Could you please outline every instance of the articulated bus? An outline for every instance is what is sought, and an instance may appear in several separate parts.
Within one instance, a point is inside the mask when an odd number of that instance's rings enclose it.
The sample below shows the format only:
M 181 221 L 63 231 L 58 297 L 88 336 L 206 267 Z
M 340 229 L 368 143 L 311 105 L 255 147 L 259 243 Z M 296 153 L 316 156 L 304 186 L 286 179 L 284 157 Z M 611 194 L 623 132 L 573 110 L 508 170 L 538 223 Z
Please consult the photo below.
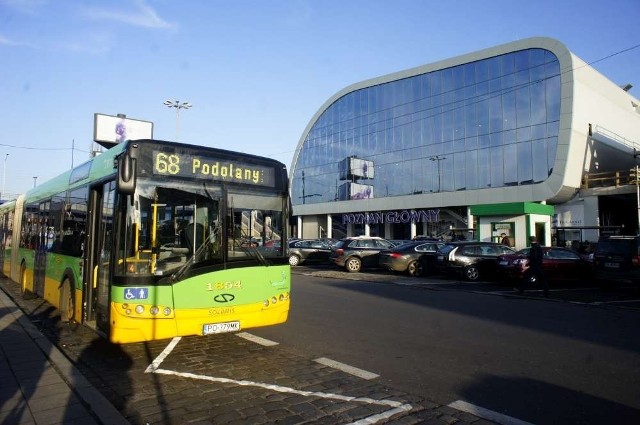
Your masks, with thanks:
M 133 140 L 117 145 L 77 167 L 0 206 L 0 263 L 3 274 L 20 284 L 24 297 L 40 297 L 59 309 L 62 320 L 84 323 L 114 343 L 147 341 L 181 336 L 214 334 L 282 323 L 287 320 L 290 302 L 290 267 L 285 253 L 290 207 L 286 166 L 276 160 L 230 151 L 155 140 Z

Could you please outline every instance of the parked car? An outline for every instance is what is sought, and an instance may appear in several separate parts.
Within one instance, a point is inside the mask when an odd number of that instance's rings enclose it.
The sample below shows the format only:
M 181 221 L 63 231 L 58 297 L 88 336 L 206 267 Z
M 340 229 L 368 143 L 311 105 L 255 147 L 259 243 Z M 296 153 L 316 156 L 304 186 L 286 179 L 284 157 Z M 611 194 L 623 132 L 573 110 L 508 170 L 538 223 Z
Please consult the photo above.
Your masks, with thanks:
M 437 264 L 440 269 L 450 273 L 462 274 L 468 280 L 475 281 L 483 277 L 495 277 L 497 273 L 497 259 L 499 255 L 512 254 L 517 251 L 501 244 L 492 242 L 470 241 L 464 242 L 451 242 L 447 243 L 440 248 L 437 255 Z
M 412 242 L 411 240 L 387 240 L 392 243 L 394 247 L 397 247 L 404 244 Z
M 317 240 L 323 241 L 324 242 L 333 247 L 334 246 L 336 245 L 339 240 L 340 239 L 330 238 L 318 238 Z
M 547 282 L 562 281 L 567 281 L 590 280 L 592 275 L 592 266 L 590 262 L 575 252 L 567 248 L 555 247 L 542 247 L 543 253 L 543 268 Z M 498 272 L 500 277 L 504 279 L 516 279 L 520 280 L 525 279 L 530 286 L 536 286 L 536 279 L 534 275 L 530 273 L 528 259 L 530 248 L 525 248 L 513 254 L 500 255 L 498 258 Z
M 263 246 L 267 247 L 280 248 L 281 246 L 281 240 L 277 239 L 266 240 Z
M 393 271 L 406 273 L 412 276 L 421 276 L 429 271 L 433 271 L 436 255 L 439 248 L 444 245 L 444 242 L 432 241 L 413 241 L 393 247 L 392 249 L 380 252 L 379 263 L 380 267 Z
M 330 256 L 333 248 L 327 243 L 321 240 L 296 240 L 289 243 L 289 249 L 288 253 L 289 257 L 289 264 L 292 266 L 296 266 L 306 262 L 328 262 Z
M 392 243 L 383 238 L 377 237 L 360 236 L 356 237 L 350 237 L 340 240 L 333 249 L 330 259 L 337 265 L 344 268 L 349 272 L 360 272 L 362 268 L 373 267 L 378 267 L 379 263 L 379 255 L 381 251 L 387 250 L 393 247 Z
M 618 282 L 623 282 L 640 283 L 640 236 L 608 236 L 600 239 L 597 243 L 593 257 L 593 262 L 595 279 L 604 287 L 610 286 Z
M 418 235 L 412 238 L 413 241 L 442 241 L 442 239 L 440 239 L 430 236 L 422 235 Z

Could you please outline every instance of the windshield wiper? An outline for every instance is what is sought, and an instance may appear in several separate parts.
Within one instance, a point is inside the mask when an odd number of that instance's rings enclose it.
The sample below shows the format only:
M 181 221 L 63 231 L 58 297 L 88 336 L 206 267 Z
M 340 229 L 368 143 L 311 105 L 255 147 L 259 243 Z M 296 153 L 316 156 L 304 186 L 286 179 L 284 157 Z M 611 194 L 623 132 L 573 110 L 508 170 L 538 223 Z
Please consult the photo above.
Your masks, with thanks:
M 173 282 L 178 281 L 193 265 L 199 257 L 202 252 L 206 249 L 208 244 L 208 239 L 199 247 L 197 249 L 194 253 L 185 263 L 185 264 L 170 276 L 170 280 Z

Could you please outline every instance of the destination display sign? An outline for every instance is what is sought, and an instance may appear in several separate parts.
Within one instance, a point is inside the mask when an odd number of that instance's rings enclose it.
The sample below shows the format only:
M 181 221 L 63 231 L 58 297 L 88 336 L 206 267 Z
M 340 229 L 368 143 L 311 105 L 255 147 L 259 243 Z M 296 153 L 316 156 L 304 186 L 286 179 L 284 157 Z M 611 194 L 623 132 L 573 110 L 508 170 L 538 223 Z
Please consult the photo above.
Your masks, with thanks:
M 197 179 L 272 187 L 275 185 L 275 172 L 273 168 L 253 164 L 243 163 L 238 161 L 226 160 L 188 153 L 165 152 L 160 150 L 153 150 L 153 174 Z

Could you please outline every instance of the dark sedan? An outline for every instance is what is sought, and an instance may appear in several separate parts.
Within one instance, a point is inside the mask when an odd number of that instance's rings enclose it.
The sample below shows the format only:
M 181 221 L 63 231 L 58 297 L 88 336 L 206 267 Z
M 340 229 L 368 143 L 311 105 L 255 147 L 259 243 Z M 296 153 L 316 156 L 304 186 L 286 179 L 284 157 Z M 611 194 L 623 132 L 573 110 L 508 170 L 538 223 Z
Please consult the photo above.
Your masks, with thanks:
M 379 262 L 380 267 L 393 271 L 406 273 L 412 276 L 420 276 L 430 271 L 433 271 L 436 253 L 439 248 L 444 245 L 444 242 L 432 241 L 412 241 L 394 247 L 391 249 L 380 253 Z
M 331 246 L 327 242 L 320 240 L 296 240 L 289 243 L 289 264 L 292 266 L 296 266 L 301 264 L 304 262 L 323 262 L 328 263 L 332 251 Z
M 453 242 L 447 243 L 439 249 L 437 256 L 437 263 L 439 268 L 447 272 L 459 274 L 463 275 L 467 280 L 472 281 L 478 280 L 482 277 L 495 277 L 497 270 L 497 260 L 500 255 L 511 254 L 517 251 L 501 244 L 491 242 L 473 241 L 466 242 Z
M 551 282 L 558 281 L 589 281 L 592 277 L 592 265 L 589 261 L 570 249 L 558 247 L 542 247 L 543 253 L 543 268 L 547 281 Z M 526 279 L 529 285 L 536 286 L 535 277 L 529 271 L 529 262 L 528 257 L 530 248 L 525 248 L 513 254 L 505 255 L 501 255 L 498 259 L 498 271 L 500 276 L 504 279 Z

